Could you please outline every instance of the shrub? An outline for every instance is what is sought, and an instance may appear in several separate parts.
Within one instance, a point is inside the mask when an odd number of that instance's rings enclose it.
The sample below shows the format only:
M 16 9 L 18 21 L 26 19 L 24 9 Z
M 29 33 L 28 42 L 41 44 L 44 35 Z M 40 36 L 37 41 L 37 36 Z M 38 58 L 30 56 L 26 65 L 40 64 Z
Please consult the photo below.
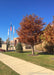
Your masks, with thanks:
M 51 54 L 54 54 L 54 45 L 46 44 L 45 49 L 46 47 L 47 52 Z
M 24 52 L 23 51 L 23 49 L 21 43 L 18 43 L 16 46 L 16 51 L 20 53 Z

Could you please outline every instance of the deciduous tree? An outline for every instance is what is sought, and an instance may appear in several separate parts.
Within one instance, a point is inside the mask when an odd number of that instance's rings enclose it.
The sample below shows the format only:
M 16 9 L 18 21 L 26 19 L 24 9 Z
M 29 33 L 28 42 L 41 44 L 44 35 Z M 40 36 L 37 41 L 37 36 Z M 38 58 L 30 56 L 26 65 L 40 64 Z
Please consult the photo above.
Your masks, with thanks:
M 52 25 L 48 24 L 44 31 L 44 35 L 42 36 L 46 39 L 44 40 L 51 44 L 54 44 L 54 25 Z
M 47 52 L 52 53 L 54 53 L 54 25 L 48 24 L 44 31 L 43 37 L 44 39 L 47 43 L 45 47 L 47 50 Z
M 39 17 L 35 15 L 29 15 L 28 17 L 28 15 L 24 17 L 21 22 L 20 25 L 19 30 L 18 28 L 17 33 L 19 37 L 17 38 L 21 41 L 20 42 L 31 45 L 33 49 L 32 50 L 32 55 L 34 55 L 34 45 L 38 43 L 37 42 L 41 39 L 39 37 L 41 33 L 41 29 L 42 30 L 45 23 L 43 23 L 43 18 Z

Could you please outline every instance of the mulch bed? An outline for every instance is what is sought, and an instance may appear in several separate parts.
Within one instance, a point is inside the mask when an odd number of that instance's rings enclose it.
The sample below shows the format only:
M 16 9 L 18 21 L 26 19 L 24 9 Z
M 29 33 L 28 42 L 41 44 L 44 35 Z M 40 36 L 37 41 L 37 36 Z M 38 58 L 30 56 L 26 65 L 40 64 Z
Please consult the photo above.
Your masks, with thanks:
M 29 56 L 39 56 L 39 54 L 33 54 L 35 55 L 29 54 Z

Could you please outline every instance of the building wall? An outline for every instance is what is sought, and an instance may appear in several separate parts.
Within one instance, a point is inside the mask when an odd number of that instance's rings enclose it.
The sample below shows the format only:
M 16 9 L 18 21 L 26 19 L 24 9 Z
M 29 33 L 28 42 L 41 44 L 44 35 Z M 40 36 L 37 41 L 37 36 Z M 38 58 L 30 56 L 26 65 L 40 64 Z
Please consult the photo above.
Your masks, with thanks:
M 32 49 L 32 47 L 27 49 L 26 47 L 30 46 L 31 45 L 22 44 L 23 50 L 24 51 L 31 51 Z
M 47 50 L 45 48 L 46 42 L 44 42 L 39 44 L 38 44 L 34 46 L 34 50 L 45 51 Z M 26 46 L 26 44 L 22 44 L 23 50 L 24 51 L 32 51 L 32 47 L 31 49 L 26 49 L 27 44 Z M 7 46 L 6 44 L 2 44 L 2 48 L 1 46 L 0 49 L 2 49 L 6 50 Z M 8 50 L 16 50 L 15 47 L 11 47 L 11 49 L 9 48 Z
M 11 49 L 9 46 L 8 50 L 16 50 L 15 47 L 11 47 Z
M 46 51 L 45 47 L 47 43 L 47 41 L 46 43 L 45 41 L 41 43 L 34 46 L 34 49 L 37 50 L 42 51 Z
M 16 46 L 18 42 L 19 42 L 17 38 L 14 38 L 14 46 Z
M 45 51 L 47 50 L 45 48 L 46 42 L 43 42 L 34 46 L 34 50 Z M 11 50 L 15 50 L 15 47 L 19 41 L 18 40 L 17 38 L 14 38 L 14 43 L 14 47 L 11 48 Z M 33 48 L 29 49 L 26 49 L 26 44 L 24 44 L 22 43 L 23 50 L 26 51 L 31 51 L 32 49 Z M 15 42 L 16 40 L 17 42 L 16 44 Z M 12 41 L 12 43 L 13 43 L 13 42 Z M 9 49 L 10 51 L 10 48 Z
M 39 44 L 35 45 L 34 44 L 34 48 L 35 52 L 36 50 L 40 51 L 44 51 L 45 53 L 46 49 L 45 48 L 46 42 L 45 41 Z M 32 47 L 31 49 L 26 49 L 26 45 L 24 44 L 22 44 L 23 50 L 26 51 L 32 51 Z
M 6 44 L 2 44 L 2 48 L 1 46 L 0 49 L 6 50 L 7 46 Z

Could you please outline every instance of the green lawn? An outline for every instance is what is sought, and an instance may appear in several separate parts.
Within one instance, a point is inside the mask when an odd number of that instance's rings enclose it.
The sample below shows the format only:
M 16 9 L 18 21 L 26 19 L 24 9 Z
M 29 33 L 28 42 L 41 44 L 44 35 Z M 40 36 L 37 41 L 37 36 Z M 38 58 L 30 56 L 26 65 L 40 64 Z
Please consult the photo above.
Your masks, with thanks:
M 0 61 L 0 75 L 20 75 L 18 74 L 10 68 L 4 64 Z
M 32 53 L 30 52 L 19 53 L 13 52 L 6 52 L 4 53 L 18 58 L 19 58 L 30 62 L 44 67 L 54 70 L 54 55 L 41 54 L 40 54 L 37 56 L 33 56 L 29 55 Z

